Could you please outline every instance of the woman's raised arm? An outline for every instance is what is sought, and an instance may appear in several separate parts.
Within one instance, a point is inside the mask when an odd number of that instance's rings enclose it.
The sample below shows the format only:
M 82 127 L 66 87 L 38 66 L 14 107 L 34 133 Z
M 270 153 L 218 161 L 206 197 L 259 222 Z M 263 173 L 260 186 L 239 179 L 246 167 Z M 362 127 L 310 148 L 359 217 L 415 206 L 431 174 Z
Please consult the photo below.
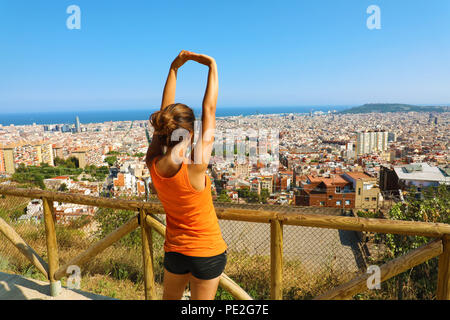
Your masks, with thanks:
M 168 106 L 175 103 L 176 86 L 177 76 L 177 72 L 180 67 L 188 60 L 189 51 L 182 50 L 174 60 L 171 64 L 168 75 L 163 92 L 161 107 L 161 111 Z M 158 135 L 153 134 L 152 140 L 147 151 L 146 160 L 147 166 L 150 166 L 153 158 L 163 153 L 163 149 Z
M 201 144 L 196 147 L 194 151 L 195 152 L 194 159 L 194 167 L 200 171 L 205 171 L 209 163 L 214 141 L 214 133 L 216 125 L 216 117 L 215 117 L 218 94 L 218 74 L 216 62 L 213 58 L 206 55 L 190 53 L 188 58 L 209 67 L 207 86 L 206 88 L 202 106 L 202 135 Z
M 188 56 L 189 56 L 190 52 L 188 51 L 182 50 L 179 54 L 174 60 L 171 65 L 164 89 L 163 94 L 161 106 L 161 110 L 170 105 L 175 103 L 176 85 L 177 77 L 177 71 L 185 62 L 189 60 Z

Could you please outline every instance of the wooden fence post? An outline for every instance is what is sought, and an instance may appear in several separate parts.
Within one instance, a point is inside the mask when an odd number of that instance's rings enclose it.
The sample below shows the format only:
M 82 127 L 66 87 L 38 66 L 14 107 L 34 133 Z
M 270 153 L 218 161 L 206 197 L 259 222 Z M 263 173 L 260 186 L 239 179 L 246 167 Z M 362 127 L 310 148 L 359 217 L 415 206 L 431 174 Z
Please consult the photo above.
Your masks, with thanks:
M 450 237 L 446 236 L 442 238 L 443 248 L 443 253 L 439 256 L 438 271 L 438 279 L 436 299 L 439 300 L 450 300 Z
M 271 300 L 282 300 L 282 293 L 283 289 L 282 285 L 283 263 L 283 225 L 282 221 L 275 219 L 271 220 Z
M 61 290 L 61 282 L 56 280 L 55 279 L 55 273 L 58 269 L 59 265 L 58 256 L 58 252 L 56 235 L 55 226 L 55 217 L 53 205 L 52 201 L 51 201 L 46 198 L 42 198 L 43 202 L 44 220 L 45 223 L 46 239 L 48 258 L 48 266 L 49 272 L 48 272 L 50 283 L 50 292 L 51 296 L 56 296 L 60 294 Z
M 146 211 L 142 209 L 140 211 L 139 209 L 142 241 L 142 251 L 143 257 L 144 275 L 145 297 L 146 300 L 157 300 L 156 294 L 154 276 L 153 260 L 152 239 L 152 228 L 147 225 L 146 220 Z

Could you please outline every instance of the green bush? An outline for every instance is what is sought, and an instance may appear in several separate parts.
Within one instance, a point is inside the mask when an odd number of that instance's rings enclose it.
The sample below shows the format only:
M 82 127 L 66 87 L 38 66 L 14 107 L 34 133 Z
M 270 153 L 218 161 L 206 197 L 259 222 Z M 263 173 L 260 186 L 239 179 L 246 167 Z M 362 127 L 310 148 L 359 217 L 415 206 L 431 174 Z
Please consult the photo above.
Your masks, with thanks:
M 358 210 L 357 212 L 357 216 L 359 217 L 368 218 L 380 218 L 380 212 L 376 211 L 367 211 Z
M 101 208 L 95 213 L 94 219 L 100 224 L 99 229 L 97 233 L 98 238 L 102 238 L 115 230 L 120 227 L 124 224 L 134 216 L 137 214 L 133 211 L 121 210 L 115 210 L 107 208 Z M 124 237 L 119 241 L 121 244 L 126 245 L 131 247 L 141 245 L 141 235 L 139 229 L 133 231 Z
M 428 188 L 423 193 L 423 198 L 416 198 L 416 191 L 412 189 L 405 202 L 399 203 L 393 206 L 389 213 L 390 218 L 394 220 L 420 221 L 424 222 L 443 223 L 450 223 L 450 190 L 443 185 L 436 188 Z M 438 259 L 434 258 L 407 271 L 387 281 L 386 287 L 397 291 L 397 299 L 433 299 L 436 291 L 437 279 Z M 378 235 L 378 238 L 384 241 L 388 249 L 388 253 L 383 262 L 387 261 L 400 256 L 420 247 L 428 243 L 433 239 L 421 236 L 407 236 L 395 234 Z

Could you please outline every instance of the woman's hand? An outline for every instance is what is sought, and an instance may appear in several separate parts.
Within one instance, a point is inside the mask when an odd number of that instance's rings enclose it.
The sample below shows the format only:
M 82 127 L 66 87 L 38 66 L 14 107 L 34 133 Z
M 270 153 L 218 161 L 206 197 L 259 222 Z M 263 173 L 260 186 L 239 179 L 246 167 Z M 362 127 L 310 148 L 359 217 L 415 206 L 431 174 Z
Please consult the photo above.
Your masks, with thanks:
M 190 59 L 189 58 L 190 52 L 185 50 L 182 50 L 174 60 L 172 63 L 171 67 L 175 69 L 177 69 L 179 68 Z
M 211 57 L 203 54 L 200 54 L 184 50 L 182 50 L 172 63 L 172 67 L 176 69 L 180 68 L 183 64 L 190 60 L 192 60 L 204 65 L 209 66 L 209 67 L 215 63 L 215 59 Z

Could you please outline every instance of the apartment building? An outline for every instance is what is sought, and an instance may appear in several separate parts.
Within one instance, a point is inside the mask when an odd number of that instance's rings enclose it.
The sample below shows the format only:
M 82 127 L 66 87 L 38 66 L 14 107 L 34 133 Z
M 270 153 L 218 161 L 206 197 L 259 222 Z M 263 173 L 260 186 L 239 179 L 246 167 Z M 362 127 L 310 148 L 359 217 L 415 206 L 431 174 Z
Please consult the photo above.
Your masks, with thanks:
M 356 139 L 356 155 L 368 154 L 374 152 L 379 152 L 386 151 L 388 147 L 388 131 L 366 131 L 362 132 L 358 132 Z
M 14 147 L 4 147 L 3 150 L 3 157 L 5 172 L 9 174 L 14 174 L 15 172 L 15 162 Z
M 342 175 L 335 175 L 328 178 L 320 177 L 307 176 L 306 182 L 301 183 L 301 187 L 294 197 L 294 201 L 295 205 L 304 206 L 309 206 L 341 208 L 345 209 L 348 208 L 355 208 L 355 191 L 351 182 L 343 178 Z
M 54 166 L 54 160 L 53 153 L 53 149 L 51 144 L 42 144 L 41 147 L 41 162 L 44 163 L 45 163 L 51 166 Z
M 352 183 L 352 187 L 355 192 L 355 209 L 368 209 L 370 210 L 377 209 L 380 198 L 380 189 L 376 177 L 372 177 L 362 172 L 347 172 L 342 175 L 343 178 Z
M 250 172 L 250 167 L 248 163 L 244 163 L 244 164 L 237 163 L 234 167 L 234 174 L 237 178 L 242 177 L 248 177 L 248 176 Z
M 80 150 L 82 149 L 78 150 L 72 151 L 72 156 L 76 157 L 79 161 L 79 168 L 85 169 L 83 168 L 85 168 L 87 164 L 86 155 L 87 150 Z
M 262 176 L 260 180 L 261 187 L 261 191 L 263 189 L 267 189 L 269 193 L 273 193 L 273 187 L 274 181 L 273 176 Z

